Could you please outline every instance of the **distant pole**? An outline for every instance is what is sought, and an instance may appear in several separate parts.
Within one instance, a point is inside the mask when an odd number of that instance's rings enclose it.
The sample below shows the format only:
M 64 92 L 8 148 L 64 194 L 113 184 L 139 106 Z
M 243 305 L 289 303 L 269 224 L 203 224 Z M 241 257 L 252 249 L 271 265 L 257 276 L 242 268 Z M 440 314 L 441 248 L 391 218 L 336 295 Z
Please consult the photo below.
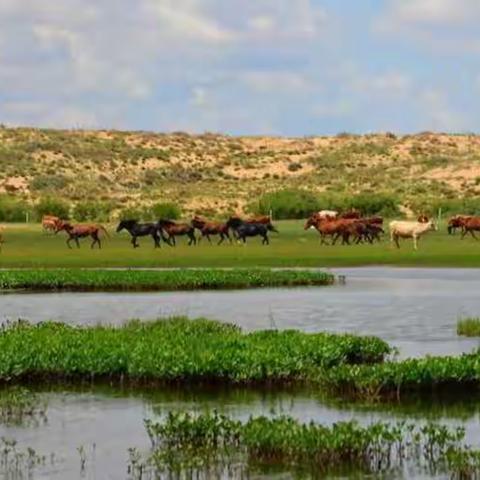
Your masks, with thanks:
M 25 211 L 25 215 L 26 223 L 29 223 L 29 212 L 27 211 L 26 213 Z
M 441 220 L 442 214 L 442 209 L 441 206 L 438 210 L 438 222 L 442 221 Z
M 269 216 L 271 220 L 273 220 L 273 216 L 272 209 L 270 209 L 269 212 Z

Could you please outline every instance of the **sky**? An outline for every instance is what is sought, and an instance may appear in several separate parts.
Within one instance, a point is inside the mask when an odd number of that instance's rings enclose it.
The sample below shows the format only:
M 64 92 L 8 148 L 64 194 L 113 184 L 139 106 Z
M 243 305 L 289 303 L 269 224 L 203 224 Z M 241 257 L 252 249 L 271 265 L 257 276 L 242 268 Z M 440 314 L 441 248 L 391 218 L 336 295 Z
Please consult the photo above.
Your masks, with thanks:
M 205 132 L 217 132 L 235 135 L 276 135 L 293 136 L 380 132 L 408 133 L 422 131 L 479 132 L 480 113 L 480 0 L 52 0 L 0 0 L 0 124 L 62 128 Z

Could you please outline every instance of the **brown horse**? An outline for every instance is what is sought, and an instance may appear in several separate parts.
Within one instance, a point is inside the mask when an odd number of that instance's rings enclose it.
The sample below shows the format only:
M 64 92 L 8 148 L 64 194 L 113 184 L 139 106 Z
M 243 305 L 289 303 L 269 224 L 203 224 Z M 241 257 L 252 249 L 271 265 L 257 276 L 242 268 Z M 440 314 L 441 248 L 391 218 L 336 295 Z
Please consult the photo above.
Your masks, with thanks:
M 91 248 L 93 249 L 96 243 L 100 249 L 101 247 L 100 233 L 104 232 L 107 237 L 109 237 L 108 231 L 102 225 L 94 224 L 79 224 L 73 225 L 68 222 L 61 221 L 57 224 L 55 232 L 56 233 L 63 230 L 68 234 L 68 238 L 66 242 L 68 247 L 72 248 L 70 243 L 73 239 L 79 249 L 80 247 L 79 238 L 84 238 L 90 236 L 92 240 Z
M 306 230 L 312 227 L 316 229 L 320 235 L 321 244 L 326 244 L 326 237 L 330 236 L 332 240 L 331 244 L 334 245 L 340 236 L 342 236 L 342 244 L 345 243 L 349 244 L 349 236 L 356 233 L 357 229 L 355 225 L 357 222 L 352 219 L 343 219 L 335 220 L 318 218 L 316 215 L 312 215 L 306 222 L 304 229 Z
M 200 241 L 204 236 L 211 243 L 210 235 L 219 235 L 220 239 L 216 245 L 220 245 L 227 237 L 231 244 L 232 240 L 229 233 L 229 227 L 224 223 L 208 221 L 198 216 L 194 216 L 191 222 L 192 226 L 197 229 L 201 232 L 201 236 L 198 241 Z
M 361 212 L 358 210 L 354 208 L 351 208 L 351 209 L 340 214 L 338 218 L 341 219 L 360 219 L 361 217 Z
M 55 232 L 57 224 L 62 221 L 59 217 L 51 215 L 43 215 L 41 223 L 43 229 L 45 233 L 49 231 L 53 233 Z
M 189 239 L 188 245 L 195 245 L 197 242 L 197 240 L 194 233 L 195 229 L 192 225 L 184 223 L 177 223 L 171 220 L 165 219 L 160 219 L 157 224 L 167 235 L 167 239 L 171 246 L 176 246 L 175 236 L 182 236 L 186 235 Z
M 428 223 L 429 221 L 429 217 L 424 214 L 420 214 L 417 219 L 417 222 L 420 223 Z

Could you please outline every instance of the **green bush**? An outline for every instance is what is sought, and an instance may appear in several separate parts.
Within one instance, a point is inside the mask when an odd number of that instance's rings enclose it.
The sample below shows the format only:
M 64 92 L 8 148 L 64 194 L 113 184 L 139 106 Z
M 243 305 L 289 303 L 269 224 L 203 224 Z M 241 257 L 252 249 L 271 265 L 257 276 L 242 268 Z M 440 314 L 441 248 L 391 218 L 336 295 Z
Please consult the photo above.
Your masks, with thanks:
M 152 206 L 150 210 L 152 215 L 155 220 L 162 218 L 170 219 L 175 220 L 181 218 L 181 208 L 177 205 L 171 202 L 164 202 L 162 203 L 158 203 Z
M 353 196 L 346 202 L 348 207 L 359 210 L 364 215 L 377 215 L 375 214 L 383 215 L 387 217 L 393 217 L 399 215 L 400 211 L 399 210 L 398 200 L 392 195 L 379 193 L 360 193 L 360 194 Z
M 480 199 L 476 198 L 465 198 L 443 199 L 436 197 L 422 197 L 414 199 L 410 202 L 410 206 L 415 213 L 424 213 L 435 217 L 441 209 L 441 211 L 443 216 L 449 216 L 459 214 L 480 215 Z
M 76 220 L 81 221 L 101 221 L 105 222 L 109 220 L 109 216 L 111 211 L 111 205 L 106 203 L 91 201 L 86 201 L 77 203 L 73 211 L 73 216 Z
M 147 209 L 140 207 L 127 207 L 122 209 L 119 215 L 119 220 L 132 220 L 132 219 L 140 221 L 152 220 L 152 216 L 151 212 Z
M 268 215 L 271 211 L 274 219 L 293 219 L 304 218 L 319 210 L 320 206 L 317 196 L 313 193 L 305 190 L 295 189 L 285 189 L 264 194 L 256 203 L 250 205 L 249 208 L 253 213 L 257 214 Z
M 359 194 L 353 195 L 335 193 L 329 194 L 320 194 L 319 201 L 322 209 L 341 211 L 345 211 L 353 208 L 359 210 L 364 216 L 375 215 L 382 215 L 388 217 L 393 217 L 400 214 L 398 200 L 393 196 L 388 194 L 363 192 Z
M 30 187 L 34 190 L 59 190 L 65 188 L 69 182 L 68 178 L 62 175 L 39 175 L 33 179 L 30 183 Z
M 24 201 L 16 199 L 7 195 L 2 195 L 0 198 L 0 222 L 26 222 L 26 213 L 31 214 L 31 206 Z
M 45 197 L 40 200 L 34 207 L 34 211 L 38 220 L 40 220 L 43 215 L 54 215 L 67 220 L 70 216 L 70 206 L 67 202 L 63 200 L 50 197 Z

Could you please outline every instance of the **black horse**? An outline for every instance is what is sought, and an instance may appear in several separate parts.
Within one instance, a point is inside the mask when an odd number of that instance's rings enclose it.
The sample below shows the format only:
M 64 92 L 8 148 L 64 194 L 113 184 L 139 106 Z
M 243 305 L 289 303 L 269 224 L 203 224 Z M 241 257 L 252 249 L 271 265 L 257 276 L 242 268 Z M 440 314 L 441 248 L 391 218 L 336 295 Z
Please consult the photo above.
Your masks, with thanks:
M 269 244 L 268 231 L 275 231 L 273 226 L 257 223 L 247 223 L 240 219 L 235 217 L 231 217 L 226 223 L 227 226 L 233 230 L 238 240 L 242 240 L 246 244 L 246 237 L 261 236 L 263 239 L 261 244 Z
M 124 229 L 128 231 L 132 237 L 131 242 L 134 248 L 138 248 L 137 237 L 140 237 L 150 235 L 154 241 L 155 248 L 161 247 L 160 238 L 170 245 L 170 243 L 163 234 L 161 227 L 156 223 L 140 223 L 136 220 L 132 219 L 130 220 L 121 220 L 116 230 L 117 233 L 122 231 Z

